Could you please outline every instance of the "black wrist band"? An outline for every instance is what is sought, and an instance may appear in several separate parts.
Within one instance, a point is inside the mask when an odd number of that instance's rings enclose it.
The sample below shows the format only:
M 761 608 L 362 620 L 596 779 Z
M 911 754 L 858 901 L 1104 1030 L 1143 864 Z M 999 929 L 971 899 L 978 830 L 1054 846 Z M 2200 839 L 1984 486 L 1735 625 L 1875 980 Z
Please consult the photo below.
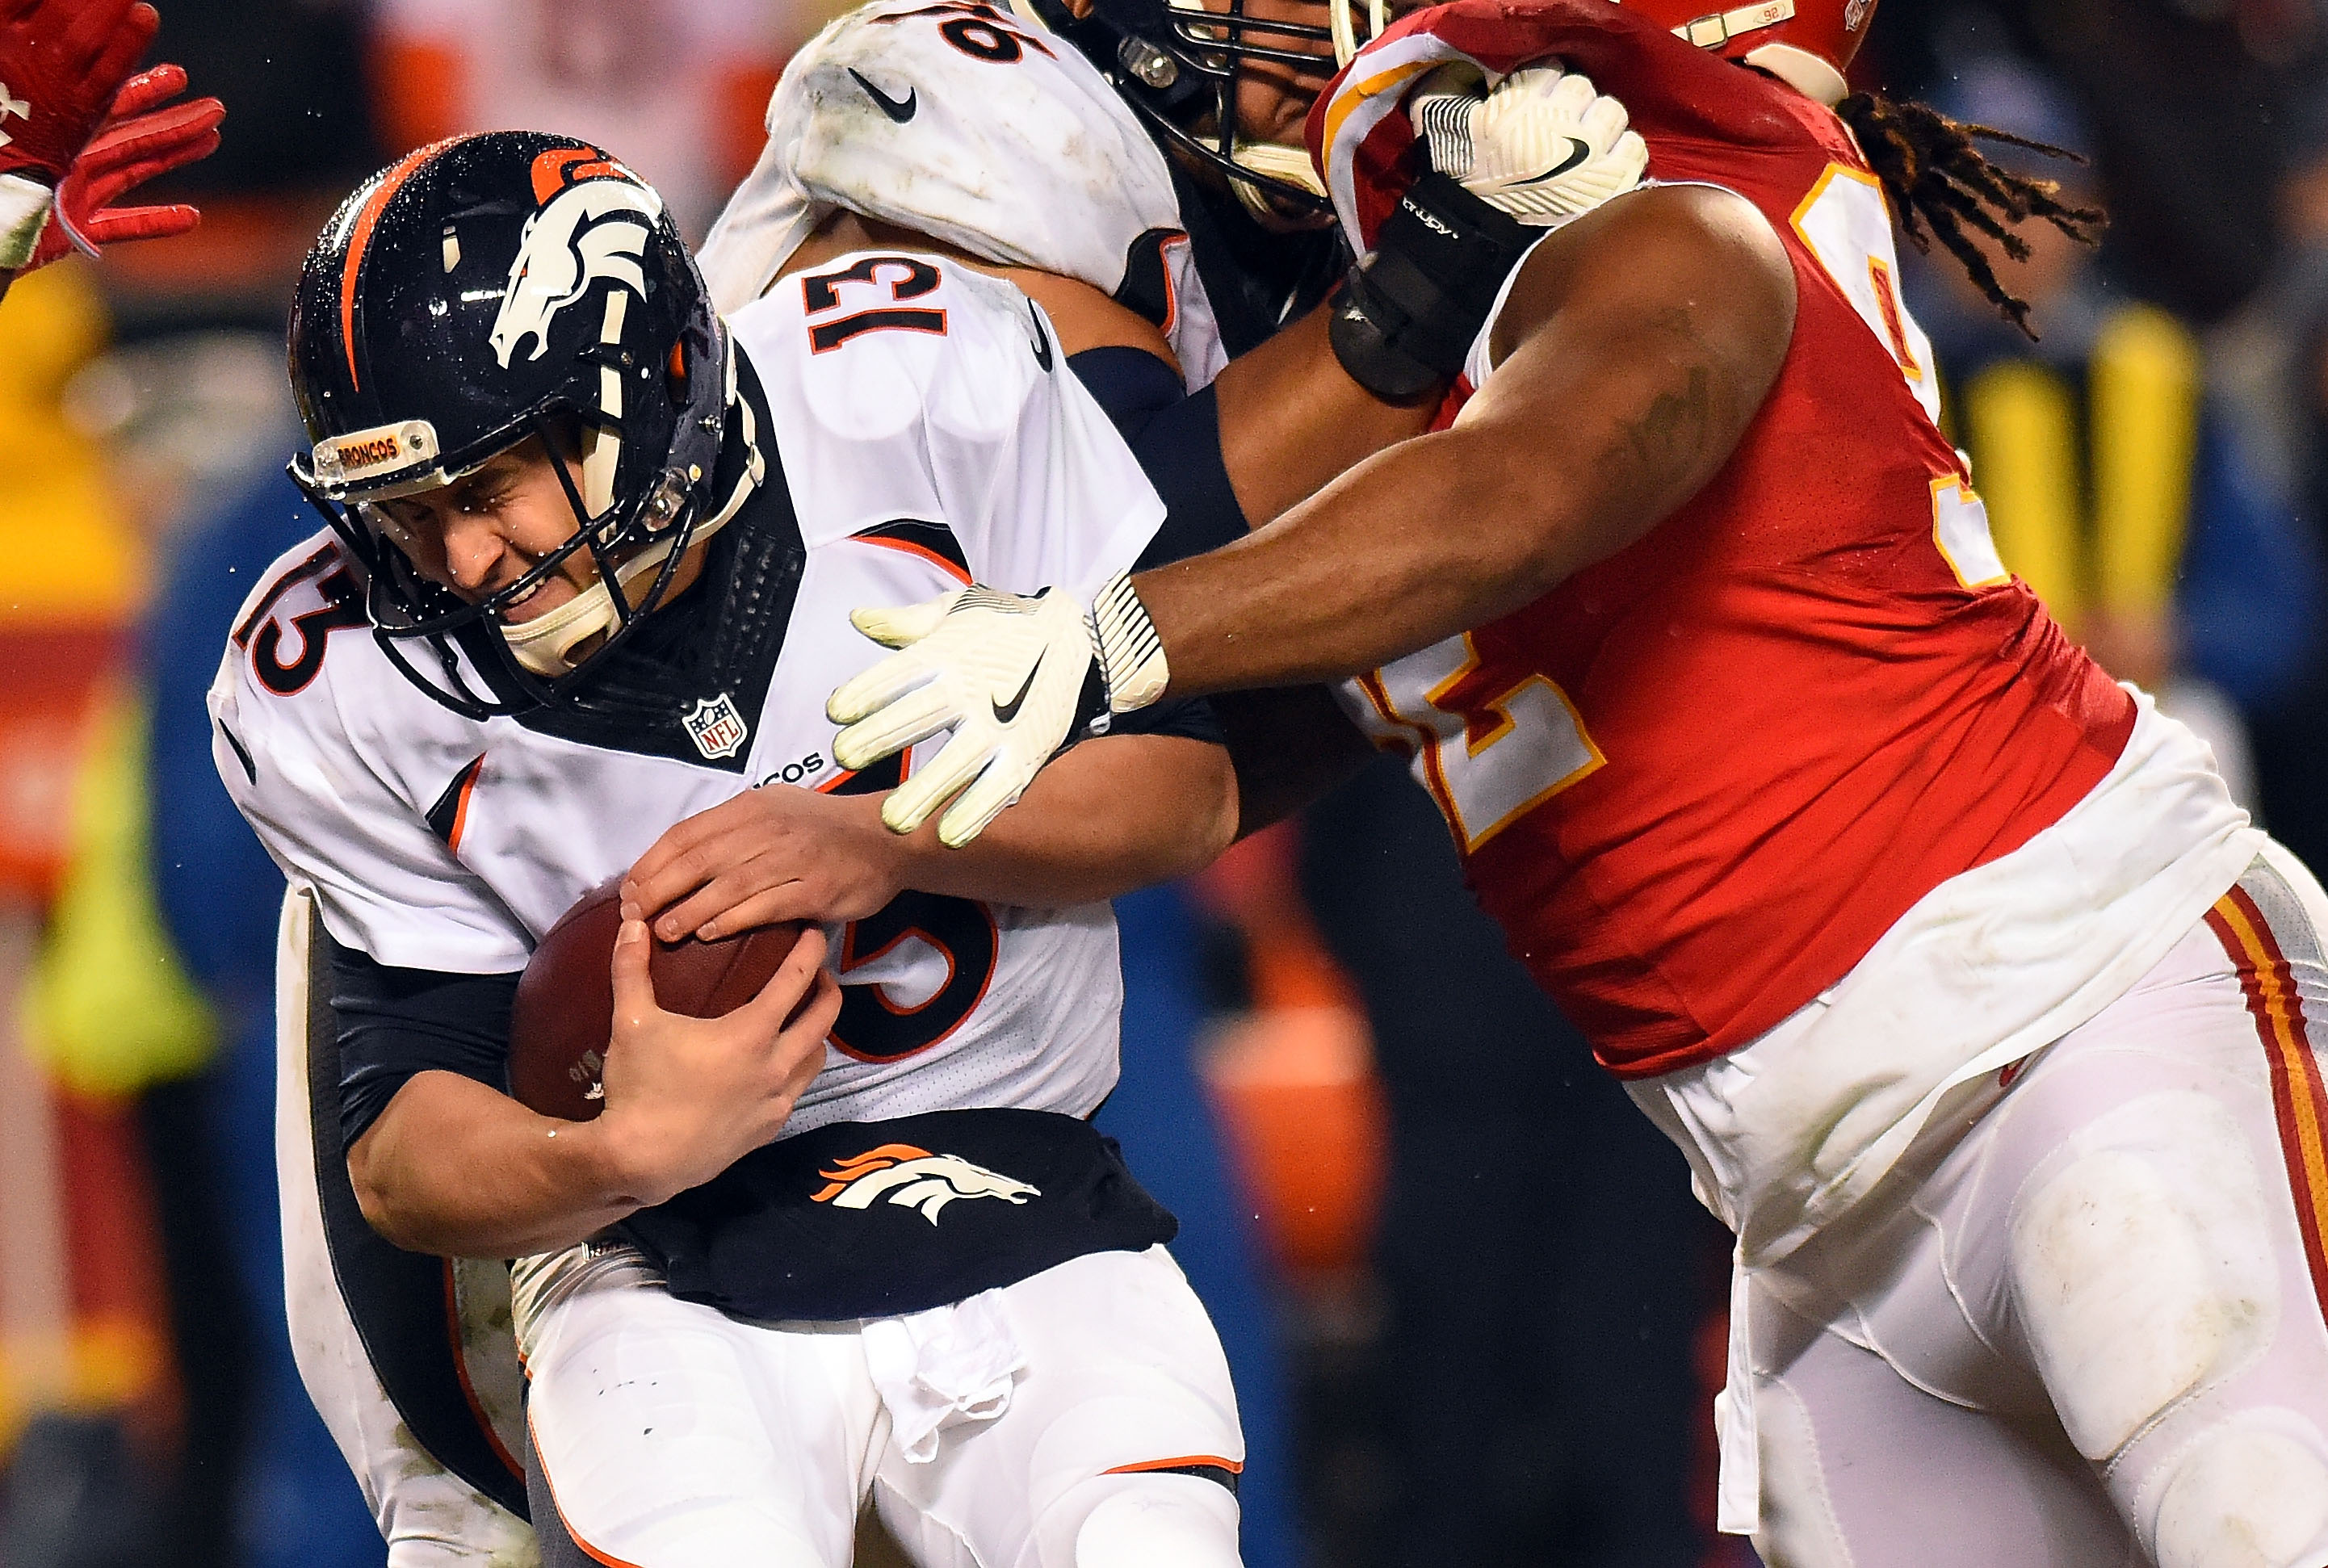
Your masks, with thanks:
M 1335 299 L 1328 340 L 1344 369 L 1362 386 L 1387 399 L 1407 399 L 1458 374 L 1510 269 L 1539 232 L 1496 209 L 1446 175 L 1434 173 L 1416 180 L 1376 235 L 1375 249 L 1356 265 Z

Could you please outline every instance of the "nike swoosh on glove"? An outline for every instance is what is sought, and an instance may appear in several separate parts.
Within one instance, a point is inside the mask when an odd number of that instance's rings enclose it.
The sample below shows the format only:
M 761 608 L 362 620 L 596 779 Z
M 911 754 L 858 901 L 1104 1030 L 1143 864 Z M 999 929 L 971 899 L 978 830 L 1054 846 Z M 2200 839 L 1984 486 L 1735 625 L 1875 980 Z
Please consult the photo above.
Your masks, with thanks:
M 70 168 L 56 196 L 56 221 L 44 232 L 25 270 L 42 267 L 76 247 L 93 258 L 108 244 L 173 236 L 192 230 L 199 221 L 199 211 L 188 204 L 116 206 L 120 198 L 154 178 L 202 159 L 218 147 L 224 106 L 213 97 L 162 107 L 187 88 L 183 68 L 164 64 L 129 79 L 114 102 L 111 117 Z
M 852 624 L 873 640 L 898 651 L 836 689 L 826 703 L 829 719 L 847 726 L 834 740 L 834 757 L 845 769 L 859 770 L 950 728 L 953 734 L 934 759 L 883 801 L 882 818 L 893 832 L 910 833 L 943 804 L 938 838 L 951 849 L 969 843 L 1022 793 L 1047 762 L 1075 741 L 1103 731 L 1108 717 L 1153 703 L 1169 681 L 1159 643 L 1127 579 L 1120 576 L 1103 588 L 1091 612 L 1055 588 L 1027 597 L 976 585 L 915 606 L 852 611 Z
M 41 237 L 53 195 L 106 116 L 159 24 L 152 6 L 129 0 L 0 0 L 0 269 L 19 270 L 27 265 Z
M 1554 228 L 1639 184 L 1647 169 L 1648 152 L 1619 99 L 1599 93 L 1590 80 L 1553 61 L 1516 71 L 1488 89 L 1472 67 L 1458 63 L 1438 69 L 1408 100 L 1409 115 L 1426 141 L 1435 171 L 1450 175 L 1475 195 L 1524 223 Z

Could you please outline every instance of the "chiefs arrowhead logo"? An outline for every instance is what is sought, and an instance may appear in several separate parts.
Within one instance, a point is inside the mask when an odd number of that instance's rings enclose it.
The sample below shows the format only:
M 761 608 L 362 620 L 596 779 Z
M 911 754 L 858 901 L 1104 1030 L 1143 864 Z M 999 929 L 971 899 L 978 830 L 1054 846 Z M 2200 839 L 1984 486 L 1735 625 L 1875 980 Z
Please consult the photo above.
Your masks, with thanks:
M 557 312 L 577 302 L 600 279 L 612 279 L 644 299 L 647 288 L 642 262 L 649 236 L 663 212 L 661 198 L 623 165 L 592 148 L 570 147 L 542 154 L 533 166 L 533 186 L 540 207 L 526 221 L 490 340 L 501 366 L 506 370 L 528 336 L 535 340 L 530 358 L 539 359 L 547 350 L 547 335 Z
M 834 1208 L 866 1209 L 885 1197 L 891 1204 L 917 1210 L 934 1226 L 944 1206 L 960 1198 L 998 1198 L 1016 1206 L 1042 1195 L 1037 1188 L 950 1154 L 936 1154 L 909 1144 L 891 1143 L 839 1161 L 834 1168 L 821 1170 L 830 1184 L 813 1195 L 813 1201 L 831 1204 Z

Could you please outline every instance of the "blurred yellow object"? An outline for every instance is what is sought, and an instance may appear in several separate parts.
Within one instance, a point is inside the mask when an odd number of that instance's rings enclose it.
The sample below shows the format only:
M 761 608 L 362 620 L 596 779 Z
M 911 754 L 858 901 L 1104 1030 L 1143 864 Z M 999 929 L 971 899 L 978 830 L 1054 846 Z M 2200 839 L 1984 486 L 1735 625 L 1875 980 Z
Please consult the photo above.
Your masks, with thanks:
M 2100 604 L 2115 612 L 2163 612 L 2172 600 L 2187 524 L 2197 444 L 2202 367 L 2200 349 L 2189 332 L 2165 312 L 2146 305 L 2120 310 L 2106 324 L 2095 345 L 2089 371 L 2094 515 L 2107 521 L 2095 540 L 2095 578 Z
M 2063 369 L 2032 355 L 2002 361 L 1970 377 L 1957 412 L 2002 559 L 2027 582 L 2071 636 L 2089 641 L 2102 635 L 2117 648 L 2136 634 L 2158 641 L 2161 653 L 2136 662 L 2163 665 L 2171 639 L 2167 627 L 2189 521 L 2201 408 L 2201 360 L 2189 330 L 2154 306 L 2131 305 L 2111 311 L 2082 365 Z M 2113 674 L 2145 681 L 2156 671 L 2113 667 Z
M 146 761 L 148 725 L 144 703 L 117 695 L 104 707 L 74 792 L 70 858 L 51 915 L 48 934 L 25 990 L 23 1028 L 28 1052 L 67 1087 L 92 1094 L 123 1096 L 151 1084 L 185 1075 L 204 1065 L 214 1050 L 218 1030 L 211 1009 L 180 967 L 157 909 L 151 871 Z
M 2086 600 L 2082 561 L 2083 506 L 2077 454 L 2080 445 L 2071 390 L 2058 373 L 2034 360 L 2014 360 L 1986 369 L 1968 381 L 1961 411 L 1974 458 L 1974 481 L 1985 502 L 1999 554 L 2009 568 L 2027 582 L 2056 620 L 2074 633 Z
M 104 349 L 108 331 L 103 308 L 84 265 L 70 258 L 15 281 L 0 308 L 0 621 L 12 626 L 56 622 L 118 621 L 127 615 L 144 589 L 141 551 L 108 479 L 102 448 L 64 418 L 62 391 L 73 373 Z
M 46 1409 L 101 1410 L 118 1407 L 146 1396 L 170 1369 L 170 1357 L 157 1324 L 136 1313 L 112 1313 L 91 1318 L 75 1326 L 61 1342 L 13 1342 L 0 1338 L 0 1454 L 5 1454 L 30 1414 Z

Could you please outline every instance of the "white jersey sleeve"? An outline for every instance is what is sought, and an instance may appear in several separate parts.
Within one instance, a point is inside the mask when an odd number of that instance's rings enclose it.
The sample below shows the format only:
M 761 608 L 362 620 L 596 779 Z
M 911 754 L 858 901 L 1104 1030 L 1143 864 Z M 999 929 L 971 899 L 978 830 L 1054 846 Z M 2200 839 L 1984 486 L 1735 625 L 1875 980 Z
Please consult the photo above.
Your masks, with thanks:
M 357 574 L 327 533 L 307 540 L 277 562 L 239 612 L 209 696 L 214 760 L 230 795 L 286 877 L 314 887 L 325 925 L 336 938 L 388 965 L 472 973 L 506 973 L 525 966 L 531 938 L 485 883 L 456 860 L 450 844 L 431 827 L 428 802 L 414 800 L 405 775 L 426 769 L 439 739 L 458 744 L 459 720 L 444 714 L 444 736 L 372 736 L 364 715 L 413 714 L 405 692 L 371 690 L 381 676 L 400 681 L 370 650 Z M 457 840 L 459 798 L 448 798 L 447 836 Z
M 1103 411 L 1065 364 L 1047 316 L 1014 285 L 929 254 L 871 251 L 786 279 L 766 297 L 730 319 L 734 333 L 764 381 L 785 474 L 801 507 L 801 527 L 810 550 L 905 520 L 941 524 L 959 547 L 965 578 L 1022 593 L 1054 585 L 1084 598 L 1134 562 L 1164 518 L 1163 503 Z
M 832 23 L 790 62 L 768 106 L 768 142 L 698 254 L 718 308 L 729 314 L 765 293 L 784 261 L 831 211 L 844 209 L 926 234 L 984 259 L 1076 277 L 1155 319 L 1174 349 L 1191 389 L 1207 383 L 1225 361 L 1163 155 L 1134 115 L 1086 59 L 1028 14 L 975 0 L 875 0 Z

